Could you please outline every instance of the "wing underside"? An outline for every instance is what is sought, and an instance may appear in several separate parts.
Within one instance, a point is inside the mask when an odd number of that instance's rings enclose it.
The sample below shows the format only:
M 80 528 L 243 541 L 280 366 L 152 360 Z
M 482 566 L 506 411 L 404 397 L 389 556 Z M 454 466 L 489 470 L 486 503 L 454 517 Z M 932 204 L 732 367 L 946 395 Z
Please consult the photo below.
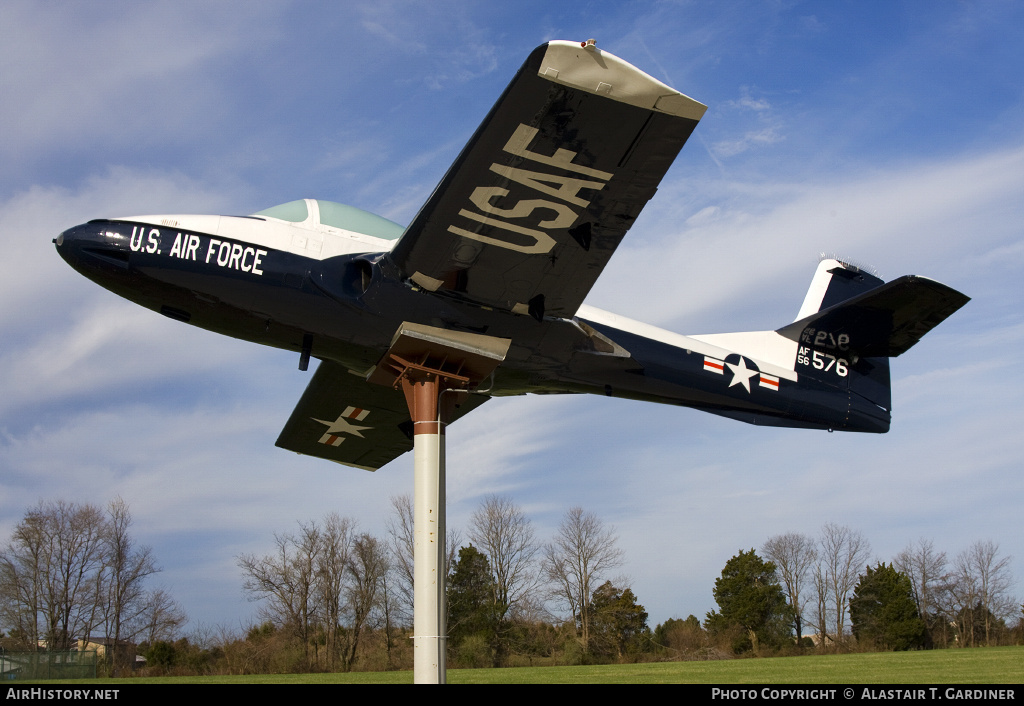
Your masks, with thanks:
M 376 470 L 413 447 L 412 426 L 404 394 L 390 387 L 372 384 L 338 364 L 325 359 L 320 364 L 276 442 L 277 447 L 367 470 Z M 453 421 L 486 401 L 486 396 L 470 395 L 455 412 Z

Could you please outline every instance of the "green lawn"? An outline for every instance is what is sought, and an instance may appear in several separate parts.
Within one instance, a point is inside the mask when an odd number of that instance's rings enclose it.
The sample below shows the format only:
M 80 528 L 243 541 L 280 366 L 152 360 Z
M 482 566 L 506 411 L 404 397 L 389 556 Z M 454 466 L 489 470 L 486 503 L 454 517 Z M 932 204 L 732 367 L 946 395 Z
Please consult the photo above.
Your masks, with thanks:
M 567 683 L 701 683 L 705 684 L 866 683 L 1024 683 L 1024 647 L 994 648 L 776 658 L 575 667 L 544 667 L 466 670 L 448 670 L 448 682 L 452 684 Z M 129 683 L 231 683 L 246 684 L 269 683 L 350 683 L 354 684 L 375 683 L 398 684 L 412 683 L 412 671 L 339 674 L 266 675 L 131 679 Z M 118 680 L 89 681 L 115 688 Z

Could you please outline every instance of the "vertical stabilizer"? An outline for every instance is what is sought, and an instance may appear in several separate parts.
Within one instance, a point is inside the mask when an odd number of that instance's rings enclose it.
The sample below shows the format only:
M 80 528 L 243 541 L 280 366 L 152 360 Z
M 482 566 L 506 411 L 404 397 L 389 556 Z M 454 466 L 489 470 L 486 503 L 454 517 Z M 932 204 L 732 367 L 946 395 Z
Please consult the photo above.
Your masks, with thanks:
M 891 410 L 889 358 L 900 355 L 914 345 L 928 332 L 969 301 L 965 295 L 942 284 L 919 276 L 907 275 L 887 283 L 855 266 L 835 259 L 823 259 L 817 270 L 796 322 L 777 330 L 779 335 L 798 343 L 796 372 L 830 383 L 848 387 L 849 391 L 885 410 Z
M 802 305 L 795 321 L 799 321 L 829 307 L 880 286 L 884 282 L 876 276 L 851 263 L 828 257 L 823 257 L 818 266 Z
M 891 408 L 891 397 L 889 363 L 887 357 L 857 357 L 848 348 L 849 337 L 839 337 L 827 327 L 811 325 L 801 328 L 799 335 L 798 372 L 816 377 L 833 384 L 837 383 L 888 412 Z M 825 310 L 880 287 L 885 281 L 862 268 L 849 262 L 830 257 L 822 257 L 795 322 L 802 322 Z M 838 376 L 835 371 L 847 371 Z

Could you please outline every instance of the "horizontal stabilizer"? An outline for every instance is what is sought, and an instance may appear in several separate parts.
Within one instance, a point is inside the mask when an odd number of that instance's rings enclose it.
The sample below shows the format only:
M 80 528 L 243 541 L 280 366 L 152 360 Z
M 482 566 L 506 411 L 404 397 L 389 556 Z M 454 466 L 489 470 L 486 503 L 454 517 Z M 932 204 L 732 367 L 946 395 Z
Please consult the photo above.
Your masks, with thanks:
M 907 351 L 932 329 L 967 303 L 971 298 L 945 285 L 920 276 L 907 275 L 806 317 L 777 330 L 779 334 L 802 344 L 816 347 L 841 348 L 862 357 L 895 357 Z

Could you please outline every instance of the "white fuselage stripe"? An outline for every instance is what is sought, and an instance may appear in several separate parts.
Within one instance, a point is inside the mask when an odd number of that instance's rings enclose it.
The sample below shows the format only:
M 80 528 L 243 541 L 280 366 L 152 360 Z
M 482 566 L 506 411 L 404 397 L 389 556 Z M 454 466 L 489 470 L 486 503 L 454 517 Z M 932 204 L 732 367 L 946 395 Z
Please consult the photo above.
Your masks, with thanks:
M 396 241 L 379 238 L 365 234 L 320 224 L 314 225 L 296 224 L 269 217 L 208 216 L 204 215 L 147 215 L 115 218 L 110 220 L 153 225 L 168 232 L 189 232 L 224 238 L 282 252 L 287 252 L 316 260 L 322 260 L 341 255 L 390 251 Z
M 740 350 L 741 346 L 727 348 L 708 342 L 712 335 L 699 337 L 686 336 L 584 304 L 576 313 L 579 318 L 673 346 L 685 351 L 690 351 L 722 360 L 732 353 L 737 353 L 753 360 L 760 371 L 779 378 L 794 381 L 798 379 L 795 368 L 796 343 L 791 341 L 792 349 L 791 367 L 786 367 L 778 361 L 765 360 L 763 355 L 755 355 L 752 351 Z M 747 336 L 752 348 L 762 334 L 773 334 L 783 341 L 788 341 L 774 332 L 751 332 L 746 334 L 726 334 L 733 336 Z

